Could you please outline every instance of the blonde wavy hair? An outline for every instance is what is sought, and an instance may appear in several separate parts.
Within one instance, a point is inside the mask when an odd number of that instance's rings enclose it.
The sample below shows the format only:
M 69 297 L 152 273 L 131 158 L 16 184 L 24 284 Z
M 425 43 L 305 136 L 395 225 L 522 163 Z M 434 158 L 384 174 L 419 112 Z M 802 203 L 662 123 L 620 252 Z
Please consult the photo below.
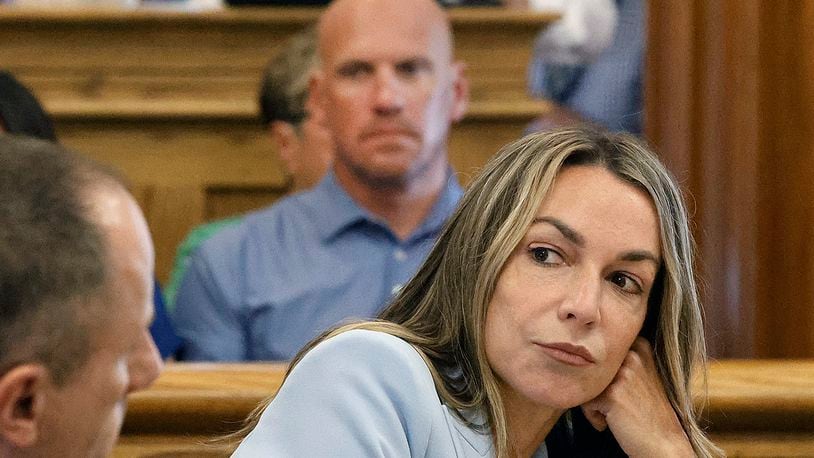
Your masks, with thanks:
M 493 157 L 471 184 L 422 267 L 377 320 L 345 325 L 325 332 L 304 347 L 292 361 L 289 372 L 309 350 L 324 340 L 352 329 L 369 329 L 388 333 L 407 341 L 419 350 L 432 373 L 439 396 L 449 406 L 459 411 L 477 409 L 485 414 L 485 425 L 469 425 L 492 432 L 497 458 L 511 456 L 505 412 L 497 380 L 486 358 L 484 331 L 486 312 L 503 266 L 528 229 L 560 170 L 573 165 L 593 165 L 605 168 L 621 179 L 647 192 L 653 200 L 659 217 L 662 263 L 649 299 L 647 316 L 641 333 L 652 343 L 659 373 L 670 401 L 697 455 L 702 457 L 721 456 L 721 452 L 705 435 L 699 424 L 691 381 L 696 374 L 706 381 L 706 349 L 703 335 L 702 312 L 693 271 L 693 243 L 686 209 L 677 183 L 644 143 L 630 135 L 608 133 L 586 128 L 567 128 L 528 136 L 504 147 Z M 253 428 L 270 400 L 250 414 L 246 427 L 232 437 L 242 438 Z

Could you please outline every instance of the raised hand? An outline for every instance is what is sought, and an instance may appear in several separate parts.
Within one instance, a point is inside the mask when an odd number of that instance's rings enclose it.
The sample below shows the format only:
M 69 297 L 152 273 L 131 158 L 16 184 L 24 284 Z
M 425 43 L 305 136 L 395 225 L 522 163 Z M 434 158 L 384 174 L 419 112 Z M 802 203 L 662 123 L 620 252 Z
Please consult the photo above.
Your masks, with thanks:
M 601 394 L 582 406 L 584 414 L 593 427 L 600 431 L 609 427 L 620 446 L 630 457 L 672 456 L 670 457 L 695 456 L 692 447 L 667 396 L 657 370 L 652 348 L 648 341 L 642 337 L 637 337 L 613 380 Z

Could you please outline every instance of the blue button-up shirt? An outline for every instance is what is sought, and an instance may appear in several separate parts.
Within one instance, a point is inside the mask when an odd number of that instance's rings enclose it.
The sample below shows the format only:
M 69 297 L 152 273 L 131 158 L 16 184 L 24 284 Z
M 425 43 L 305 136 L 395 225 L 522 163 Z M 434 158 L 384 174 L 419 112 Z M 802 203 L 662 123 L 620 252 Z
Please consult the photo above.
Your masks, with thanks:
M 398 290 L 416 271 L 427 255 L 447 218 L 453 211 L 463 191 L 452 175 L 442 193 L 419 228 L 406 240 L 400 241 L 383 221 L 357 205 L 338 184 L 334 175 L 330 173 L 314 189 L 285 198 L 272 206 L 249 215 L 239 224 L 225 229 L 208 240 L 194 253 L 177 295 L 174 317 L 178 333 L 185 342 L 183 358 L 193 360 L 239 361 L 244 360 L 289 360 L 306 343 L 326 329 L 347 319 L 361 319 L 375 317 Z

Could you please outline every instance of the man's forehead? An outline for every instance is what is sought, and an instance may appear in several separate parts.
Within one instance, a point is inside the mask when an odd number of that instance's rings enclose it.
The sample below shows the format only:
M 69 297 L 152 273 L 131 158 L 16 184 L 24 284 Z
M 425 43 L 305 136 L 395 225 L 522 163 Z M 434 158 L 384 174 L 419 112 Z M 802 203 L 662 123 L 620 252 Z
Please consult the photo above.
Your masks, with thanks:
M 382 2 L 371 2 L 370 8 L 361 8 L 359 3 L 349 5 L 327 13 L 320 24 L 320 38 L 319 43 L 321 58 L 325 61 L 352 58 L 373 59 L 385 57 L 397 59 L 421 56 L 450 59 L 451 38 L 446 19 L 442 12 L 421 8 L 421 2 L 409 0 L 383 8 Z

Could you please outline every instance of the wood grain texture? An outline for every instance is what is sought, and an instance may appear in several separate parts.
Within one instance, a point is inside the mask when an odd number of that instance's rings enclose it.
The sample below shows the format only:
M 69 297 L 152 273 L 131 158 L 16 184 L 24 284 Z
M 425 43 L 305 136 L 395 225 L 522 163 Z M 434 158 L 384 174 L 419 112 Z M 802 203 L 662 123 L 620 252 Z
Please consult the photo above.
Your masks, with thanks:
M 207 99 L 237 106 L 254 101 L 262 69 L 268 59 L 289 35 L 314 23 L 321 12 L 320 8 L 236 8 L 204 13 L 181 13 L 141 10 L 120 12 L 103 10 L 51 11 L 0 9 L 0 62 L 32 87 L 45 100 L 55 104 L 102 102 L 115 104 L 124 99 L 144 101 L 185 100 L 193 102 Z M 534 36 L 548 23 L 556 18 L 556 14 L 499 8 L 450 9 L 450 16 L 456 38 L 456 56 L 467 63 L 474 101 L 526 100 L 525 75 Z
M 133 394 L 129 397 L 128 411 L 123 430 L 123 434 L 164 434 L 168 433 L 210 435 L 232 430 L 264 399 L 274 394 L 281 384 L 286 365 L 272 364 L 169 364 L 157 381 L 149 390 Z
M 694 215 L 699 251 L 699 269 L 703 278 L 710 352 L 717 357 L 814 358 L 814 227 L 814 135 L 814 68 L 813 62 L 814 37 L 809 26 L 814 20 L 814 3 L 793 0 L 762 3 L 756 0 L 695 0 L 683 2 L 659 2 L 650 11 L 649 43 L 646 94 L 646 133 L 684 186 Z

